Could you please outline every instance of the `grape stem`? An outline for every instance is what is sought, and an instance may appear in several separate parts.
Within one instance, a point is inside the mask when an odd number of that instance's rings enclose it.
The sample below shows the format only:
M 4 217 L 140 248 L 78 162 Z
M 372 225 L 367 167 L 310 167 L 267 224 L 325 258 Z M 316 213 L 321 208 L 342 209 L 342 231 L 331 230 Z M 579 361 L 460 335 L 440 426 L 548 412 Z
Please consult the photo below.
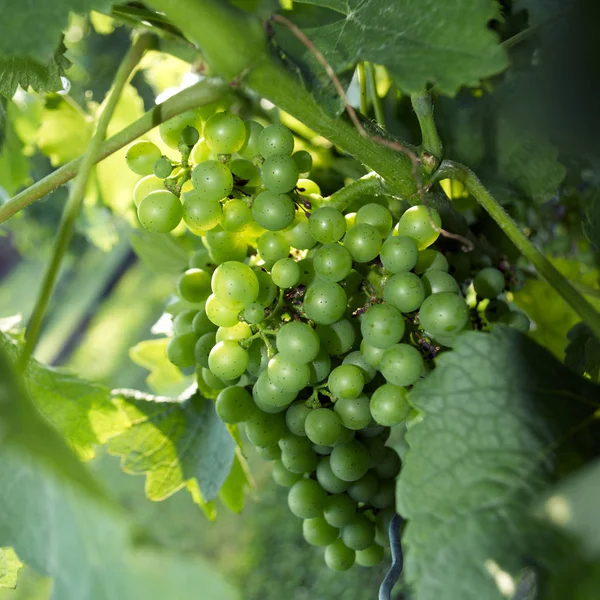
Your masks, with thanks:
M 383 109 L 383 107 L 380 96 L 378 95 L 376 78 L 375 69 L 371 63 L 365 63 L 365 68 L 372 99 L 376 121 L 381 128 L 385 128 L 385 119 Z
M 181 113 L 215 101 L 222 97 L 228 89 L 227 83 L 219 79 L 206 79 L 190 87 L 185 89 L 148 111 L 139 119 L 112 137 L 102 142 L 94 160 L 98 162 L 111 155 L 160 124 Z M 49 175 L 18 194 L 0 207 L 0 223 L 4 222 L 18 212 L 74 178 L 77 174 L 83 162 L 83 156 L 64 165 Z
M 437 130 L 433 114 L 433 103 L 430 94 L 425 90 L 420 92 L 411 94 L 411 101 L 413 109 L 418 119 L 422 136 L 422 149 L 430 154 L 437 159 L 436 167 L 442 159 L 443 153 L 443 146 Z M 427 167 L 428 162 L 422 159 L 425 167 Z
M 547 281 L 578 314 L 588 325 L 596 337 L 600 340 L 600 314 L 594 308 L 569 282 L 528 238 L 522 233 L 517 224 L 485 187 L 479 179 L 468 167 L 456 162 L 444 160 L 434 175 L 434 180 L 453 179 L 461 182 L 472 196 L 478 201 L 520 251 L 533 265 L 541 277 Z
M 104 102 L 95 132 L 82 159 L 78 174 L 71 189 L 63 211 L 59 229 L 55 238 L 53 252 L 42 283 L 31 318 L 27 326 L 23 350 L 19 358 L 19 369 L 25 368 L 38 340 L 44 318 L 59 272 L 61 264 L 71 240 L 75 222 L 84 198 L 86 186 L 93 167 L 101 150 L 102 141 L 104 140 L 108 126 L 123 90 L 146 51 L 155 46 L 155 37 L 150 34 L 142 34 L 128 51 L 118 69 L 110 92 Z
M 314 207 L 327 206 L 335 208 L 341 212 L 345 210 L 356 201 L 383 195 L 389 195 L 385 181 L 376 172 L 372 172 L 352 182 L 335 192 L 333 194 L 319 202 L 313 201 Z
M 360 110 L 363 115 L 367 117 L 368 109 L 367 82 L 366 78 L 365 67 L 365 63 L 361 61 L 357 65 L 357 74 L 360 92 Z

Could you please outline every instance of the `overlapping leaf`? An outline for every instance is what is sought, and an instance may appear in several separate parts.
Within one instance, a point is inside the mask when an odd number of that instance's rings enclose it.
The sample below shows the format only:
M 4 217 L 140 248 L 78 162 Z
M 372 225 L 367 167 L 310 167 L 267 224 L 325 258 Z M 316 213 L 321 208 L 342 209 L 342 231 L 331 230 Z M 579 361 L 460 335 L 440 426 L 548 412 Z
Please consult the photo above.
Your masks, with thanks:
M 0 548 L 0 588 L 8 588 L 15 589 L 17 582 L 18 570 L 23 566 L 21 562 L 12 548 Z
M 234 459 L 235 443 L 223 422 L 217 417 L 213 402 L 204 399 L 194 390 L 179 399 L 148 395 L 126 390 L 116 390 L 114 399 L 127 416 L 131 425 L 130 429 L 110 441 L 108 449 L 111 453 L 122 457 L 123 470 L 135 474 L 146 474 L 146 495 L 153 500 L 163 500 L 185 486 L 189 480 L 195 480 L 205 502 L 214 499 L 230 473 Z
M 568 336 L 569 342 L 565 351 L 565 363 L 569 366 L 576 372 L 581 375 L 588 374 L 593 381 L 598 381 L 600 378 L 600 342 L 593 334 L 589 328 L 583 323 L 578 323 L 569 331 Z
M 406 577 L 414 586 L 417 600 L 498 600 L 512 596 L 519 573 L 531 556 L 542 556 L 553 535 L 529 511 L 531 502 L 547 485 L 553 469 L 553 454 L 557 440 L 565 443 L 571 429 L 582 425 L 599 405 L 600 389 L 569 371 L 528 338 L 510 330 L 499 328 L 488 334 L 474 332 L 461 335 L 453 350 L 439 357 L 435 371 L 411 392 L 410 400 L 425 418 L 408 431 L 407 438 L 410 447 L 399 480 L 397 492 L 398 511 L 409 521 L 403 537 L 406 553 Z
M 498 5 L 491 0 L 456 0 L 452 2 L 440 2 L 436 0 L 399 0 L 393 3 L 386 0 L 298 0 L 303 3 L 312 4 L 338 12 L 340 19 L 319 27 L 306 29 L 306 33 L 325 55 L 335 71 L 342 72 L 353 67 L 358 61 L 365 60 L 386 66 L 399 87 L 406 92 L 418 91 L 429 83 L 435 83 L 444 94 L 453 95 L 463 86 L 475 86 L 484 78 L 502 71 L 507 65 L 507 58 L 495 34 L 488 28 L 488 22 L 498 14 Z

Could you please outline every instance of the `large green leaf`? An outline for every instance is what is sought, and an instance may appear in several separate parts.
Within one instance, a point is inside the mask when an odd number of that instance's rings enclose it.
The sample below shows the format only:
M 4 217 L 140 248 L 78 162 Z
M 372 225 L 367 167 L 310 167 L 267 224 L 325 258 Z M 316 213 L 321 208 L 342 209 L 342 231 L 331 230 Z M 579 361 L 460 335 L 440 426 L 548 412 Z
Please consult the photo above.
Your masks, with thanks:
M 527 337 L 506 328 L 497 328 L 492 333 L 470 332 L 459 337 L 453 350 L 441 355 L 433 372 L 410 393 L 410 401 L 423 415 L 422 421 L 410 428 L 406 437 L 409 447 L 397 487 L 397 510 L 409 521 L 403 536 L 406 553 L 406 578 L 414 586 L 417 600 L 499 600 L 510 596 L 505 590 L 513 587 L 521 570 L 532 556 L 539 558 L 548 543 L 550 533 L 529 511 L 530 503 L 547 485 L 553 470 L 555 443 L 568 441 L 571 429 L 580 426 L 599 406 L 600 388 L 575 375 Z
M 104 386 L 80 379 L 66 371 L 45 366 L 31 358 L 25 373 L 25 381 L 27 389 L 35 405 L 48 420 L 56 427 L 82 459 L 89 460 L 95 456 L 94 445 L 105 443 L 111 437 L 124 430 L 128 424 L 124 416 L 113 403 L 108 389 Z M 18 346 L 5 335 L 0 333 L 0 346 L 14 360 L 18 353 Z
M 4 587 L 7 588 L 15 588 L 17 583 L 18 570 L 23 566 L 21 562 L 12 548 L 0 548 L 0 588 Z
M 177 239 L 172 236 L 168 235 L 145 232 L 138 230 L 131 234 L 130 241 L 135 252 L 148 268 L 155 272 L 168 273 L 179 275 L 187 268 L 189 257 L 187 251 L 178 243 Z
M 463 86 L 477 86 L 481 79 L 502 71 L 507 65 L 507 59 L 495 33 L 488 28 L 488 21 L 498 15 L 498 5 L 491 0 L 456 0 L 452 2 L 440 2 L 436 0 L 398 0 L 394 2 L 387 0 L 298 0 L 303 3 L 318 5 L 340 13 L 340 20 L 319 27 L 305 29 L 306 33 L 325 55 L 335 71 L 342 72 L 354 67 L 358 61 L 365 60 L 386 66 L 399 87 L 406 92 L 418 91 L 429 83 L 435 83 L 444 94 L 453 95 Z
M 234 459 L 235 443 L 225 425 L 217 416 L 213 402 L 205 399 L 193 389 L 185 395 L 177 399 L 148 395 L 130 390 L 118 390 L 114 392 L 116 402 L 127 416 L 131 424 L 130 429 L 110 441 L 108 449 L 111 453 L 122 457 L 122 466 L 125 471 L 134 474 L 146 474 L 146 495 L 153 500 L 163 500 L 184 487 L 189 480 L 195 480 L 205 502 L 214 499 L 230 473 Z
M 576 372 L 581 375 L 588 374 L 593 381 L 600 381 L 600 341 L 595 337 L 590 329 L 585 323 L 581 322 L 576 325 L 569 331 L 568 336 L 569 342 L 565 351 L 565 363 L 569 366 Z

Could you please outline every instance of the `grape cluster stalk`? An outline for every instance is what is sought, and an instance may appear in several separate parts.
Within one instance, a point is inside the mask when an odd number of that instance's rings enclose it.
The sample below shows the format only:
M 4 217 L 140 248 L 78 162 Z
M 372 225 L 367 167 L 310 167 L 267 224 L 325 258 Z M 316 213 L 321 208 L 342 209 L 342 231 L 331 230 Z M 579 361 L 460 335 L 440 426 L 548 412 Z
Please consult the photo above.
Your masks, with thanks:
M 308 178 L 313 158 L 305 149 L 294 152 L 295 138 L 286 126 L 244 121 L 231 112 L 189 111 L 161 125 L 160 134 L 166 145 L 181 152 L 181 162 L 171 162 L 153 142 L 137 141 L 127 151 L 127 164 L 142 177 L 133 193 L 140 226 L 151 232 L 166 233 L 185 227 L 202 241 L 177 283 L 172 335 L 166 352 L 170 361 L 182 370 L 195 369 L 200 389 L 216 391 L 216 412 L 226 424 L 244 424 L 246 438 L 264 459 L 273 462 L 272 474 L 275 484 L 289 488 L 288 509 L 302 521 L 303 536 L 310 545 L 324 547 L 325 564 L 339 572 L 358 564 L 369 568 L 382 561 L 389 523 L 395 512 L 395 480 L 402 466 L 397 452 L 386 444 L 392 428 L 418 417 L 410 404 L 410 389 L 434 368 L 434 356 L 452 346 L 455 336 L 463 331 L 502 323 L 525 331 L 530 326 L 526 316 L 512 308 L 503 296 L 508 284 L 506 274 L 492 265 L 473 265 L 465 253 L 442 252 L 435 246 L 443 222 L 435 209 L 422 205 L 412 206 L 396 217 L 380 200 L 366 198 L 357 212 L 340 211 L 322 199 L 318 185 Z

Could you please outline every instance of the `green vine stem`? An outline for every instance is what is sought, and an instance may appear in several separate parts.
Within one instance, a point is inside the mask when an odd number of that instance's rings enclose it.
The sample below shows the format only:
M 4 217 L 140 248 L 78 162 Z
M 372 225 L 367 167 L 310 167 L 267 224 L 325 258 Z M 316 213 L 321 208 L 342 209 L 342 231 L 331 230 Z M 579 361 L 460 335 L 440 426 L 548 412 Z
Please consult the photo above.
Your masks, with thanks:
M 343 211 L 357 199 L 365 198 L 369 199 L 375 196 L 387 194 L 387 189 L 384 181 L 377 173 L 370 173 L 356 180 L 341 188 L 328 197 L 324 198 L 322 202 L 314 202 L 315 207 L 324 206 L 329 206 L 337 209 Z
M 367 86 L 367 82 L 365 70 L 365 63 L 361 61 L 357 65 L 357 74 L 359 86 L 360 94 L 360 110 L 363 115 L 367 116 L 368 112 L 368 103 Z
M 441 140 L 438 134 L 433 115 L 433 104 L 430 94 L 426 91 L 411 94 L 411 102 L 415 113 L 418 119 L 422 135 L 422 149 L 429 153 L 441 161 L 443 154 L 443 149 Z
M 89 176 L 96 161 L 111 118 L 123 90 L 146 51 L 155 45 L 155 36 L 143 33 L 134 43 L 124 58 L 115 76 L 112 88 L 106 99 L 94 134 L 82 159 L 78 174 L 70 191 L 55 239 L 52 257 L 45 273 L 41 289 L 38 295 L 34 309 L 26 330 L 25 343 L 19 361 L 20 368 L 24 369 L 37 343 L 46 310 L 55 285 L 61 264 L 71 239 L 75 221 L 81 206 Z
M 220 79 L 206 79 L 179 92 L 160 104 L 148 111 L 139 119 L 112 137 L 102 142 L 94 160 L 98 162 L 113 154 L 163 122 L 185 111 L 219 100 L 227 91 L 228 85 Z M 18 212 L 74 178 L 82 164 L 83 156 L 64 165 L 46 177 L 35 183 L 28 188 L 0 206 L 0 224 Z
M 460 181 L 474 198 L 480 203 L 519 250 L 534 266 L 541 277 L 545 279 L 579 315 L 588 325 L 596 337 L 600 340 L 600 314 L 594 308 L 569 282 L 533 244 L 521 231 L 516 223 L 485 187 L 475 174 L 466 166 L 446 159 L 440 166 L 433 179 L 437 181 L 448 178 Z
M 377 90 L 377 84 L 375 70 L 374 66 L 370 62 L 365 64 L 365 68 L 370 88 L 371 96 L 374 108 L 375 118 L 380 127 L 385 128 L 385 120 L 382 102 Z

